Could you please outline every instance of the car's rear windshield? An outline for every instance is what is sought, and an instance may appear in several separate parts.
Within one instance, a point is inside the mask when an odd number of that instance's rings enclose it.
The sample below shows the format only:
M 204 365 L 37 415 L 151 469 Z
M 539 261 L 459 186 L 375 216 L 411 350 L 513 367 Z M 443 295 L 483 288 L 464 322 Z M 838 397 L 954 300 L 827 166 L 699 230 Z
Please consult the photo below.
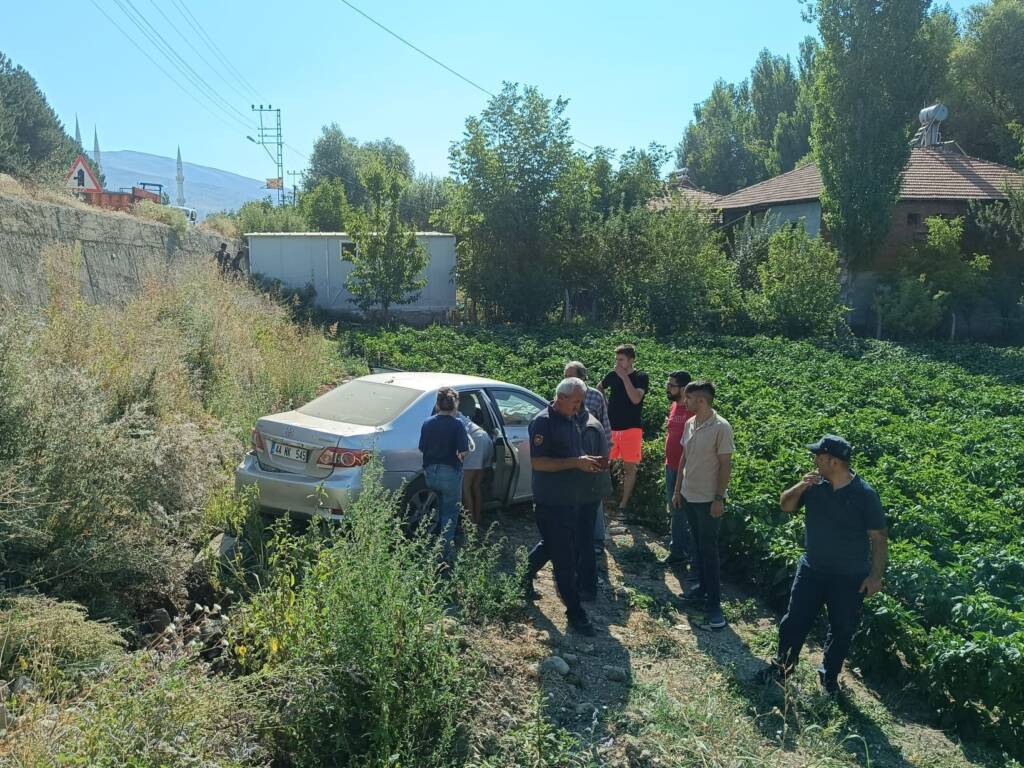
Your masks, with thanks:
M 355 380 L 340 386 L 297 409 L 300 413 L 320 418 L 364 426 L 380 426 L 393 420 L 422 394 L 421 390 L 381 383 Z

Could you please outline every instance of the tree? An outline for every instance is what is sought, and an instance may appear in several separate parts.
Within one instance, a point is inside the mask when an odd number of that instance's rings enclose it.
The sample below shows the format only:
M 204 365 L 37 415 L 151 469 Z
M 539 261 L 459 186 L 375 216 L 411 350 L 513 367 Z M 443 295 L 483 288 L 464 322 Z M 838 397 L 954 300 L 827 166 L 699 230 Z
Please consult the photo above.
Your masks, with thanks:
M 750 97 L 757 138 L 767 148 L 772 144 L 776 129 L 776 125 L 781 115 L 789 114 L 795 111 L 799 87 L 788 57 L 774 56 L 766 49 L 762 49 L 751 72 Z
M 500 93 L 489 101 L 482 114 L 466 119 L 464 139 L 453 144 L 449 156 L 455 182 L 452 198 L 441 215 L 445 227 L 459 235 L 457 276 L 467 296 L 502 317 L 514 320 L 535 320 L 552 310 L 561 296 L 559 246 L 552 236 L 560 178 L 573 170 L 575 156 L 563 99 L 548 100 L 534 87 L 505 83 Z
M 639 205 L 644 205 L 653 198 L 662 193 L 661 169 L 668 160 L 670 156 L 665 147 L 656 143 L 650 143 L 646 149 L 631 148 L 624 153 L 614 174 L 614 181 L 612 187 L 612 198 L 617 206 L 629 210 Z
M 443 179 L 430 175 L 419 175 L 404 190 L 400 205 L 400 214 L 401 220 L 415 229 L 426 231 L 433 227 L 432 218 L 434 214 L 445 206 L 449 200 L 450 190 Z
M 367 201 L 367 192 L 360 179 L 360 172 L 372 158 L 378 158 L 391 168 L 408 179 L 412 178 L 414 169 L 412 161 L 406 149 L 389 138 L 362 143 L 344 133 L 336 122 L 323 126 L 321 135 L 314 144 L 309 167 L 305 180 L 305 191 L 316 189 L 324 179 L 335 179 L 342 184 L 348 203 L 361 208 Z
M 308 171 L 305 177 L 305 188 L 307 192 L 316 189 L 324 179 L 333 179 L 341 181 L 345 189 L 347 199 L 351 205 L 361 205 L 363 201 L 362 187 L 358 179 L 360 164 L 360 150 L 358 142 L 345 135 L 337 123 L 323 126 L 321 135 L 314 144 Z
M 787 224 L 775 232 L 769 240 L 767 261 L 757 267 L 760 289 L 747 295 L 748 305 L 751 317 L 765 332 L 782 334 L 789 337 L 798 337 L 831 334 L 842 322 L 844 309 L 839 300 L 840 287 L 838 255 L 834 249 L 818 237 L 809 236 L 802 223 Z
M 372 157 L 360 171 L 360 180 L 366 190 L 367 200 L 365 209 L 352 209 L 348 214 L 350 232 L 356 249 L 345 253 L 344 258 L 352 263 L 353 267 L 346 281 L 346 288 L 354 295 L 352 301 L 366 312 L 379 311 L 384 322 L 389 322 L 391 306 L 411 303 L 417 300 L 426 280 L 420 276 L 429 262 L 425 250 L 417 243 L 415 233 L 402 225 L 399 214 L 400 201 L 408 180 L 400 170 L 389 166 L 381 157 Z
M 851 264 L 869 261 L 888 232 L 892 208 L 898 195 L 901 173 L 909 157 L 912 120 L 922 100 L 921 84 L 922 56 L 919 32 L 928 0 L 819 0 L 811 7 L 822 39 L 822 48 L 816 56 L 812 150 L 822 178 L 821 210 L 833 241 L 838 248 L 849 280 Z
M 1019 147 L 1010 127 L 1013 122 L 1024 123 L 1024 57 L 1020 54 L 1024 45 L 1024 4 L 1017 0 L 992 0 L 971 7 L 966 11 L 962 39 L 951 54 L 949 75 L 953 92 L 950 104 L 949 134 L 955 136 L 968 153 L 1007 164 L 1012 163 Z
M 765 166 L 750 146 L 753 135 L 753 116 L 748 88 L 745 83 L 738 87 L 719 79 L 714 85 L 710 97 L 694 108 L 694 119 L 687 127 L 682 141 L 677 149 L 677 167 L 688 169 L 690 177 L 696 185 L 714 192 L 725 194 L 761 180 L 765 177 Z
M 344 187 L 339 179 L 326 177 L 316 187 L 302 196 L 298 207 L 310 230 L 320 232 L 345 232 L 345 212 L 347 205 Z
M 803 162 L 810 152 L 810 136 L 814 110 L 814 93 L 815 73 L 814 64 L 820 46 L 815 38 L 807 37 L 801 42 L 798 63 L 797 95 L 792 110 L 778 116 L 771 139 L 771 147 L 768 158 L 768 164 L 774 174 L 782 173 L 791 170 Z
M 57 180 L 68 167 L 79 151 L 73 139 L 66 134 L 62 125 L 32 76 L 24 68 L 15 65 L 4 54 L 0 52 L 0 172 L 36 181 Z
M 956 338 L 958 312 L 962 316 L 967 316 L 980 298 L 985 295 L 990 279 L 991 257 L 984 255 L 963 253 L 962 246 L 964 231 L 964 217 L 949 219 L 938 216 L 926 218 L 928 231 L 926 246 L 916 250 L 915 257 L 908 260 L 906 269 L 912 273 L 924 274 L 933 294 L 945 296 L 947 305 L 951 312 L 951 340 Z
M 729 324 L 738 303 L 732 268 L 723 251 L 721 233 L 715 230 L 703 209 L 692 206 L 679 206 L 660 212 L 642 208 L 621 212 L 609 220 L 608 255 L 619 267 L 624 319 L 635 326 L 649 328 L 660 334 L 707 329 L 720 330 Z

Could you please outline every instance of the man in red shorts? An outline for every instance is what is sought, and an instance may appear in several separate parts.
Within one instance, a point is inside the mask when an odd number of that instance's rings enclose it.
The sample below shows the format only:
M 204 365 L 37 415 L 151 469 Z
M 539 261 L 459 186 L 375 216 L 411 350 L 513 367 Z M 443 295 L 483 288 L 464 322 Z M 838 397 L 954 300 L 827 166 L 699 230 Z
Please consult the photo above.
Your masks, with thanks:
M 628 506 L 636 481 L 637 469 L 642 457 L 642 406 L 645 395 L 649 388 L 649 376 L 645 373 L 634 369 L 636 354 L 634 345 L 624 344 L 617 347 L 615 351 L 616 364 L 614 370 L 605 376 L 598 387 L 608 400 L 608 414 L 612 432 L 611 436 L 612 446 L 610 457 L 612 461 L 619 460 L 623 461 L 623 494 L 619 507 L 620 517 L 627 523 L 637 523 L 637 519 Z

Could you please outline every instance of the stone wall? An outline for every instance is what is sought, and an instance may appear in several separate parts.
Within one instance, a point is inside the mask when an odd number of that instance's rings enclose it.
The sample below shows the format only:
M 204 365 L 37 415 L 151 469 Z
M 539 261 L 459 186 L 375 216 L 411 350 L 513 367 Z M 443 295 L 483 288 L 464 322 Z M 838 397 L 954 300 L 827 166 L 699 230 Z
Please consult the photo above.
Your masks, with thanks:
M 149 277 L 163 274 L 172 263 L 191 259 L 212 259 L 221 242 L 228 241 L 228 250 L 234 255 L 241 243 L 192 227 L 180 240 L 169 226 L 128 215 L 38 201 L 23 197 L 0 195 L 0 299 L 23 305 L 41 306 L 48 300 L 42 254 L 54 246 L 81 246 L 82 262 L 80 277 L 82 293 L 86 300 L 97 303 L 117 303 L 138 291 Z

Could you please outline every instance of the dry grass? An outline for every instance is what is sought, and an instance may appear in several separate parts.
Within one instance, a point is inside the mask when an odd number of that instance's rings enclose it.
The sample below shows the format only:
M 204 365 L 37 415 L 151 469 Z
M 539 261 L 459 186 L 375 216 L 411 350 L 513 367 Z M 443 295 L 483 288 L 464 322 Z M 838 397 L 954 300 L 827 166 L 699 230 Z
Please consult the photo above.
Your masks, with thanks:
M 223 212 L 208 214 L 205 219 L 199 224 L 199 228 L 215 233 L 223 237 L 233 239 L 239 237 L 240 233 L 237 224 L 236 219 Z

